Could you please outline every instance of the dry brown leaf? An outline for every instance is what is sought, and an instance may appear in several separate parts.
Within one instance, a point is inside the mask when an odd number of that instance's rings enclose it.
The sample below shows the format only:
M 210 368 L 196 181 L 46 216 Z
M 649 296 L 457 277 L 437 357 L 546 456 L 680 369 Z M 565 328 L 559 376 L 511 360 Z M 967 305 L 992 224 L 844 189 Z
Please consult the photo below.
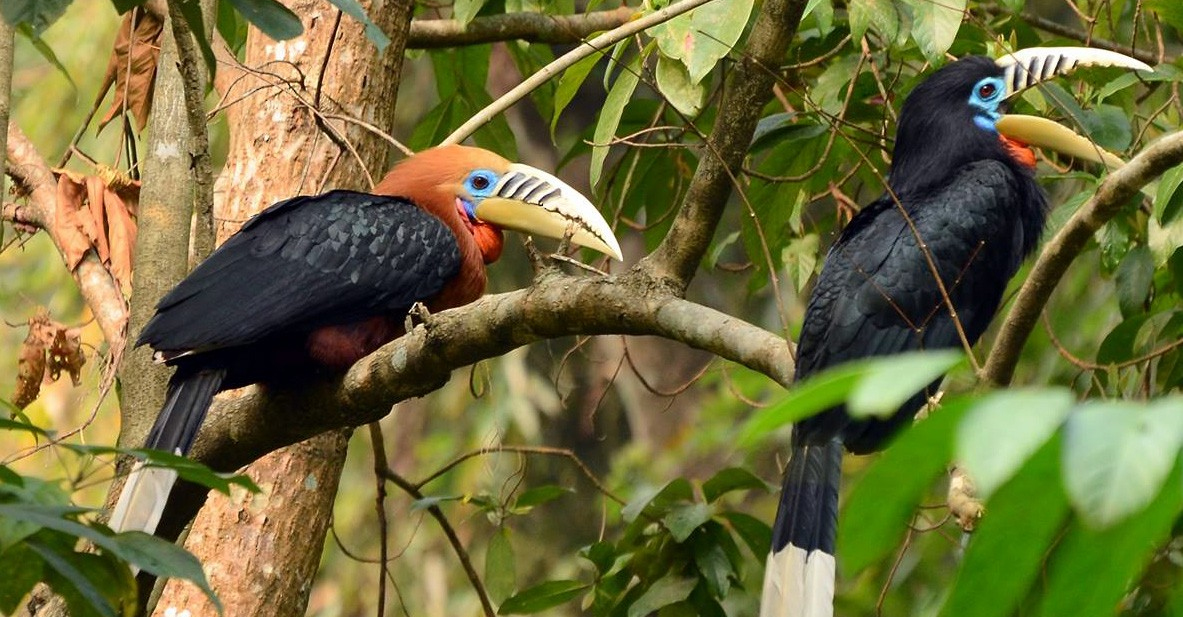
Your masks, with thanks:
M 53 323 L 53 339 L 48 351 L 48 360 L 47 367 L 50 379 L 55 381 L 60 377 L 62 370 L 67 371 L 75 388 L 81 384 L 81 370 L 86 360 L 81 348 L 81 337 L 77 329 L 67 329 L 60 324 Z
M 29 328 L 27 336 L 21 347 L 18 358 L 18 370 L 15 390 L 11 402 L 19 409 L 23 409 L 38 397 L 46 368 L 46 350 L 52 339 L 52 328 L 48 314 L 42 309 L 37 315 L 29 320 Z
M 104 195 L 106 188 L 102 179 L 97 176 L 87 176 L 86 181 L 88 208 L 81 211 L 84 229 L 89 221 L 90 228 L 85 229 L 88 236 L 96 248 L 101 259 L 104 263 L 108 263 L 110 259 L 110 254 L 107 235 L 107 226 L 105 221 L 104 202 Z
M 105 191 L 104 205 L 109 236 L 110 262 L 109 269 L 124 291 L 129 292 L 131 288 L 132 272 L 132 256 L 137 231 L 137 227 L 129 209 L 122 198 L 108 187 Z
M 62 252 L 68 268 L 72 270 L 75 268 L 92 245 L 86 234 L 78 213 L 82 207 L 86 194 L 85 181 L 76 181 L 73 173 L 60 173 L 58 178 L 57 195 L 54 216 L 54 227 L 58 236 L 59 248 Z
M 142 8 L 136 8 L 125 15 L 115 43 L 100 92 L 104 92 L 114 81 L 114 96 L 112 105 L 99 124 L 99 131 L 124 110 L 125 101 L 127 109 L 135 116 L 137 128 L 141 131 L 145 128 L 150 110 L 159 53 L 159 42 L 163 29 L 162 21 Z

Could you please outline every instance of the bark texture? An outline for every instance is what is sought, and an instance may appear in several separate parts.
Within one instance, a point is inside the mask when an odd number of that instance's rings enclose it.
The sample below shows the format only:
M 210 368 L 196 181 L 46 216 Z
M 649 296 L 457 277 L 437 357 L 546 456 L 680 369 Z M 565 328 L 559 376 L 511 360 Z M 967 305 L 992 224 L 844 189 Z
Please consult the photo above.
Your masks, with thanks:
M 306 32 L 293 40 L 274 42 L 252 29 L 242 66 L 223 66 L 216 77 L 224 101 L 236 101 L 225 110 L 232 130 L 227 164 L 215 185 L 215 228 L 221 242 L 252 215 L 278 200 L 333 188 L 367 189 L 385 170 L 387 143 L 353 124 L 329 119 L 324 116 L 351 116 L 388 131 L 393 123 L 395 98 L 411 3 L 399 1 L 365 8 L 393 41 L 384 54 L 377 54 L 358 23 L 318 0 L 300 0 L 285 3 L 302 19 Z M 303 615 L 329 523 L 349 430 L 336 430 L 266 456 L 245 470 L 263 489 L 262 495 L 211 499 L 193 524 L 186 545 L 201 560 L 229 615 Z M 218 614 L 193 587 L 170 580 L 153 614 L 164 615 L 171 608 L 190 611 L 193 616 Z M 182 505 L 166 514 L 173 529 L 193 512 Z

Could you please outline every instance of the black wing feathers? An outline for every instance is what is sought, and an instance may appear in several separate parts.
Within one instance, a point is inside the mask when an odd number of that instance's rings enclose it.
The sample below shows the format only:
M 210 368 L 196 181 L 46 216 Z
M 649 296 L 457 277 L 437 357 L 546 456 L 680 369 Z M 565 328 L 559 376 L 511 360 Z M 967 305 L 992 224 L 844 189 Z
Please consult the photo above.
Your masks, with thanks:
M 960 337 L 916 236 L 923 238 L 971 344 L 983 333 L 997 309 L 1006 286 L 1033 240 L 1025 237 L 1020 179 L 1004 163 L 983 160 L 966 166 L 943 187 L 930 194 L 903 199 L 916 232 L 888 196 L 860 211 L 831 249 L 807 311 L 798 349 L 798 379 L 848 360 L 914 350 L 960 347 Z M 842 433 L 846 447 L 858 452 L 875 446 L 901 422 L 910 418 L 925 399 L 921 394 L 907 404 L 893 421 L 851 425 L 843 409 L 835 409 L 799 423 L 797 434 L 800 443 L 823 443 Z
M 275 204 L 252 219 L 158 303 L 157 314 L 144 329 L 137 343 L 168 351 L 203 350 L 249 344 L 281 330 L 311 330 L 321 326 L 350 322 L 374 315 L 406 311 L 414 302 L 434 296 L 459 271 L 460 259 L 456 237 L 442 221 L 405 200 L 348 191 L 334 191 L 319 196 L 294 198 Z

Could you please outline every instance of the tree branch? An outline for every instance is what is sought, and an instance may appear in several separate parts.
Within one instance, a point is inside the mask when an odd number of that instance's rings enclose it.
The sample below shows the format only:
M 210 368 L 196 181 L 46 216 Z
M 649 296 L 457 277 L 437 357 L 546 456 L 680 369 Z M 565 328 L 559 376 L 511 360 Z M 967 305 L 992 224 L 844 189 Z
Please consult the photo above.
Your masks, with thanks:
M 776 68 L 782 61 L 789 43 L 795 36 L 806 2 L 802 0 L 769 0 L 764 2 L 747 44 L 748 51 L 728 78 L 716 121 L 691 185 L 670 230 L 658 248 L 641 262 L 640 266 L 675 289 L 685 290 L 710 244 L 743 161 L 763 107 L 771 97 Z
M 633 7 L 621 6 L 615 9 L 571 15 L 550 15 L 532 12 L 511 13 L 476 18 L 467 24 L 451 19 L 418 19 L 411 22 L 407 49 L 426 49 L 447 48 L 512 40 L 556 44 L 578 43 L 596 32 L 615 29 L 627 23 L 637 11 Z
M 659 335 L 749 366 L 787 387 L 794 371 L 790 346 L 782 337 L 710 308 L 677 297 L 649 279 L 636 273 L 619 277 L 575 277 L 559 273 L 546 274 L 531 288 L 482 298 L 473 304 L 432 315 L 426 323 L 359 362 L 342 378 L 289 389 L 261 388 L 244 390 L 235 398 L 222 397 L 215 403 L 193 453 L 200 459 L 223 469 L 236 468 L 266 452 L 335 427 L 358 426 L 382 418 L 397 401 L 426 394 L 444 385 L 453 370 L 539 340 L 577 334 L 614 334 Z
M 48 166 L 29 140 L 15 124 L 9 122 L 7 135 L 8 174 L 28 197 L 28 202 L 22 205 L 6 204 L 3 209 L 3 219 L 38 227 L 46 231 L 60 251 L 62 241 L 55 223 L 56 197 L 56 181 Z M 83 298 L 87 303 L 112 350 L 122 350 L 127 320 L 127 306 L 119 287 L 94 250 L 88 250 L 72 273 Z
M 1077 41 L 1095 48 L 1103 49 L 1120 53 L 1133 57 L 1148 64 L 1156 64 L 1160 62 L 1159 56 L 1151 51 L 1138 49 L 1112 41 L 1092 36 L 1088 33 L 1027 11 L 1023 11 L 1017 14 L 1019 18 L 1036 28 L 1050 33 Z M 995 15 L 1015 15 L 1015 13 L 997 5 L 988 5 L 983 7 L 986 12 Z M 1171 63 L 1173 59 L 1165 58 L 1160 61 Z
M 1098 188 L 1096 194 L 1077 211 L 1044 248 L 1019 292 L 1004 322 L 983 371 L 983 379 L 998 385 L 1006 385 L 1011 382 L 1020 352 L 1053 291 L 1070 265 L 1081 252 L 1093 234 L 1122 210 L 1141 188 L 1172 167 L 1183 163 L 1183 132 L 1176 132 L 1165 137 L 1142 151 L 1126 165 L 1110 174 Z

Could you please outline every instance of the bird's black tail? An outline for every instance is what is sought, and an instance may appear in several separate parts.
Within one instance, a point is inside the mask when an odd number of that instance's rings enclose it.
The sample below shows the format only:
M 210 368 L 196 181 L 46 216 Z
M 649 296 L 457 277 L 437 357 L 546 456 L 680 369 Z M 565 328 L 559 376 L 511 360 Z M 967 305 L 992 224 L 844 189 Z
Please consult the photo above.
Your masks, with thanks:
M 189 370 L 179 366 L 169 383 L 165 402 L 145 443 L 145 447 L 185 455 L 191 448 L 215 394 L 220 390 L 225 374 L 224 369 Z M 138 461 L 129 476 L 109 521 L 109 526 L 116 531 L 140 531 L 153 534 L 158 524 L 178 473 L 171 469 L 148 467 Z
M 834 544 L 837 521 L 838 494 L 843 447 L 840 441 L 834 440 L 823 444 L 794 445 L 786 474 L 773 530 L 771 551 L 767 562 L 759 617 L 832 617 L 835 574 Z

